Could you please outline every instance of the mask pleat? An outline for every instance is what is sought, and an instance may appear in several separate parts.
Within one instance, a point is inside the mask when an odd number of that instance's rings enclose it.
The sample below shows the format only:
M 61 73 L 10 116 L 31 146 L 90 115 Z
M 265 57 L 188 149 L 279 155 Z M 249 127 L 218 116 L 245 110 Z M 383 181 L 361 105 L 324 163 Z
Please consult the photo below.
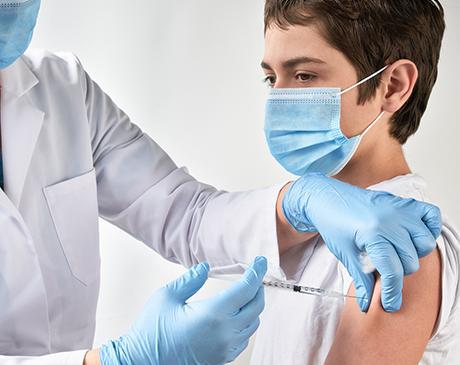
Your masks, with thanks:
M 266 131 L 267 137 L 272 143 L 271 153 L 283 154 L 302 149 L 303 151 L 307 147 L 315 148 L 315 146 L 330 142 L 333 144 L 335 139 L 332 133 L 316 132 L 295 131 L 287 133 L 284 131 Z
M 266 127 L 268 127 L 274 131 L 309 131 L 313 132 L 318 131 L 329 131 L 337 116 L 340 117 L 340 105 L 312 105 L 308 104 L 304 105 L 300 104 L 274 104 L 268 103 L 265 114 L 271 117 L 266 122 Z
M 313 161 L 312 162 L 309 167 L 309 170 L 314 171 L 320 171 L 327 175 L 332 175 L 332 173 L 336 173 L 339 168 L 343 167 L 344 164 L 347 163 L 350 157 L 350 153 L 355 149 L 355 145 L 358 141 L 357 139 L 353 139 L 353 142 L 345 144 L 340 148 L 336 149 L 329 154 L 326 155 Z
M 308 172 L 313 162 L 322 159 L 326 157 L 341 147 L 340 145 L 333 142 L 328 143 L 315 145 L 316 146 L 309 146 L 299 149 L 288 152 L 285 154 L 280 154 L 274 158 L 280 159 L 280 164 L 283 160 L 283 165 L 290 173 L 296 174 L 300 171 L 304 171 L 304 170 Z M 284 158 L 286 154 L 289 155 L 289 159 L 285 160 Z

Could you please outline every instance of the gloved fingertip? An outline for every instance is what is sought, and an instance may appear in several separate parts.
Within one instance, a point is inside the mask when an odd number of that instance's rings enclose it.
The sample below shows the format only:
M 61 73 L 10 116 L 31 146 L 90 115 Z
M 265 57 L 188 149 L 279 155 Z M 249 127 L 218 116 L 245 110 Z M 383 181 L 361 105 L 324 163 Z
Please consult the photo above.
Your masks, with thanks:
M 362 312 L 365 313 L 369 310 L 370 304 L 370 300 L 367 298 L 360 298 L 359 301 L 359 305 Z
M 199 264 L 198 263 L 196 270 L 200 272 L 201 273 L 208 273 L 210 269 L 210 265 L 206 262 L 204 262 Z
M 262 256 L 258 256 L 254 261 L 252 268 L 253 268 L 258 279 L 262 280 L 265 275 L 267 271 L 267 267 L 268 265 L 267 260 L 266 258 Z
M 435 240 L 440 236 L 442 228 L 442 215 L 440 210 L 437 206 L 421 203 L 428 207 L 422 219 L 428 228 L 431 232 Z
M 205 263 L 201 263 L 196 265 L 190 269 L 191 277 L 194 278 L 198 279 L 203 280 L 207 279 L 209 271 L 209 264 Z
M 390 313 L 394 313 L 399 311 L 401 307 L 399 306 L 395 306 L 392 305 L 384 307 L 385 312 Z
M 369 294 L 366 291 L 364 287 L 360 287 L 358 288 L 357 288 L 355 293 L 357 302 L 362 312 L 367 312 L 369 308 L 371 302 Z
M 267 271 L 267 261 L 265 257 L 259 256 L 255 258 L 253 262 L 250 266 L 246 271 L 244 276 L 247 283 L 251 285 L 260 285 Z
M 434 224 L 430 226 L 430 230 L 432 234 L 434 239 L 436 240 L 440 237 L 442 230 L 442 225 L 437 223 L 434 223 Z
M 393 300 L 387 301 L 389 300 L 384 301 L 382 298 L 382 305 L 385 311 L 389 313 L 393 313 L 397 312 L 401 309 L 402 305 L 402 297 L 401 295 L 399 296 Z
M 267 259 L 263 256 L 257 256 L 255 259 L 255 263 L 259 265 L 260 265 L 264 266 L 263 265 L 267 266 Z
M 207 282 L 208 276 L 209 265 L 205 263 L 201 263 L 192 267 L 184 274 L 182 276 L 171 282 L 166 286 L 173 295 L 178 299 L 182 301 L 185 301 L 191 297 Z

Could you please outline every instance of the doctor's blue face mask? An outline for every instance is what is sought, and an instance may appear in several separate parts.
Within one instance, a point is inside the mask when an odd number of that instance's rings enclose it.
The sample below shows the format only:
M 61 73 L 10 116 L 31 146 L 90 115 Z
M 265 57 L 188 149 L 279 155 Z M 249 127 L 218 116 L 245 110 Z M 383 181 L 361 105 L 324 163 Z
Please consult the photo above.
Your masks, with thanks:
M 271 89 L 267 101 L 265 123 L 265 135 L 271 153 L 275 158 L 286 170 L 295 175 L 300 176 L 314 172 L 330 176 L 334 176 L 344 168 L 356 152 L 363 137 L 383 116 L 384 112 L 380 113 L 361 135 L 349 138 L 344 135 L 340 127 L 341 99 L 342 95 L 382 73 L 388 65 L 377 72 L 345 90 L 338 88 L 315 88 Z
M 0 0 L 0 69 L 4 69 L 16 61 L 26 50 L 30 44 L 37 19 L 40 6 L 40 0 Z

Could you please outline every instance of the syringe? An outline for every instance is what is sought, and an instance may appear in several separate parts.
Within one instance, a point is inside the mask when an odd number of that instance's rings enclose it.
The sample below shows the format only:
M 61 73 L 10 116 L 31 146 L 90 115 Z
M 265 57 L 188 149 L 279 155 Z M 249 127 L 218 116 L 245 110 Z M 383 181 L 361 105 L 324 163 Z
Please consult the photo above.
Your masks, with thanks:
M 346 298 L 352 298 L 359 299 L 367 301 L 367 299 L 351 295 L 341 293 L 336 291 L 298 285 L 277 281 L 265 281 L 264 279 L 263 284 L 268 287 L 272 287 L 289 290 L 298 293 L 310 295 L 323 297 Z
M 344 298 L 352 298 L 366 300 L 367 302 L 367 299 L 351 295 L 341 293 L 337 291 L 311 287 L 307 286 L 298 285 L 282 281 L 264 280 L 263 282 L 264 286 L 269 287 L 288 290 L 293 292 L 321 297 Z M 215 275 L 211 274 L 210 277 L 215 279 L 227 281 L 232 282 L 238 280 L 238 277 L 231 275 Z

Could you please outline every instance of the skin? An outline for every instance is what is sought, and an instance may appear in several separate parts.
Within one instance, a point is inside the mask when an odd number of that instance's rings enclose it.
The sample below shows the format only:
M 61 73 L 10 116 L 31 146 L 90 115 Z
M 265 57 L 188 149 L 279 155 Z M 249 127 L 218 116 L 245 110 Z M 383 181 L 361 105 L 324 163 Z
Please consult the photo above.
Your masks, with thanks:
M 88 351 L 86 354 L 83 365 L 98 365 L 100 364 L 100 360 L 99 351 L 98 349 L 93 349 L 95 350 Z
M 381 287 L 378 279 L 368 313 L 362 313 L 355 300 L 347 300 L 333 344 L 326 362 L 327 365 L 340 364 L 418 364 L 435 327 L 441 301 L 441 261 L 439 252 L 435 251 L 420 261 L 420 271 L 404 279 L 403 306 L 400 312 L 393 314 L 386 313 L 381 306 Z M 358 89 L 352 90 L 342 96 L 341 129 L 347 137 L 359 135 L 372 123 L 381 112 L 386 111 L 383 117 L 365 136 L 357 152 L 347 166 L 334 178 L 363 188 L 411 172 L 403 153 L 402 145 L 389 134 L 389 123 L 392 116 L 406 103 L 413 91 L 418 75 L 416 64 L 408 60 L 400 60 L 390 65 L 382 74 L 380 86 L 373 99 L 362 105 L 358 105 Z M 286 31 L 273 26 L 267 30 L 265 38 L 265 53 L 262 65 L 268 85 L 275 88 L 337 87 L 345 89 L 359 81 L 356 70 L 344 54 L 332 47 L 322 35 L 318 27 L 312 26 L 291 26 Z M 350 293 L 355 291 L 351 286 Z

